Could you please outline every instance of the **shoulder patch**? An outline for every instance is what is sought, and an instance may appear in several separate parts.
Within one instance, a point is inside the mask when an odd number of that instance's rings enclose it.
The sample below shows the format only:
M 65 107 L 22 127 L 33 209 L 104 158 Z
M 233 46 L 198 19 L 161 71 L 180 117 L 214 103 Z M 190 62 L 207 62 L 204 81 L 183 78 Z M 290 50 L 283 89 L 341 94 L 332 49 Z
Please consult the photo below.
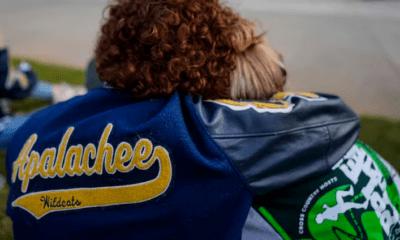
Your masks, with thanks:
M 208 100 L 205 102 L 211 102 L 219 104 L 227 107 L 235 111 L 242 111 L 252 109 L 259 113 L 266 113 L 264 112 L 273 113 L 288 113 L 292 111 L 295 104 L 290 101 L 290 98 L 295 97 L 303 99 L 309 101 L 323 101 L 327 99 L 314 93 L 300 92 L 282 92 L 274 95 L 272 99 L 268 101 L 244 101 L 223 99 L 217 100 Z
M 293 96 L 304 99 L 308 101 L 320 101 L 327 100 L 327 99 L 318 95 L 319 94 L 304 92 L 282 92 L 275 94 L 273 97 L 274 100 L 291 98 Z
M 256 112 L 263 113 L 267 112 L 272 113 L 285 113 L 290 112 L 293 108 L 294 104 L 290 104 L 290 103 L 280 100 L 274 100 L 266 102 L 259 102 L 255 101 L 249 102 L 244 102 L 222 99 L 224 100 L 207 101 L 209 102 L 213 102 L 227 107 L 235 111 L 242 111 L 246 110 L 251 109 L 255 110 Z

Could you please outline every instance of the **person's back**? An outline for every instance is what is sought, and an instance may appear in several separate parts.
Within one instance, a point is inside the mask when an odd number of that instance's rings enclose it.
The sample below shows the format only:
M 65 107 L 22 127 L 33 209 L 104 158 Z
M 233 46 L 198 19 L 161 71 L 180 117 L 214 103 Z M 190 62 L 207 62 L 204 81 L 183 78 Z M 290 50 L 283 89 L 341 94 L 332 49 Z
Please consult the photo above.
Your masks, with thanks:
M 60 238 L 111 239 L 128 236 L 145 239 L 238 239 L 250 207 L 252 197 L 235 168 L 209 135 L 200 121 L 196 122 L 194 105 L 187 105 L 190 92 L 207 99 L 228 97 L 230 76 L 236 64 L 235 58 L 242 51 L 261 42 L 261 36 L 256 37 L 253 32 L 242 41 L 250 42 L 246 48 L 234 41 L 235 29 L 241 18 L 227 9 L 221 7 L 217 1 L 179 1 L 171 2 L 116 1 L 110 9 L 110 17 L 103 27 L 96 53 L 97 70 L 101 80 L 108 82 L 116 89 L 97 89 L 82 97 L 44 109 L 35 114 L 18 130 L 7 152 L 8 176 L 10 191 L 7 213 L 13 218 L 15 239 L 36 238 Z M 195 23 L 188 14 L 198 15 Z M 197 25 L 199 32 L 188 28 Z M 281 74 L 281 68 L 277 66 L 277 76 Z M 285 83 L 277 81 L 278 88 Z M 270 95 L 275 89 L 268 89 Z
M 12 176 L 13 187 L 10 194 L 12 200 L 7 212 L 13 219 L 16 239 L 34 238 L 49 239 L 57 236 L 57 239 L 120 239 L 126 237 L 134 237 L 140 239 L 236 239 L 241 233 L 241 229 L 251 204 L 251 195 L 225 156 L 208 135 L 196 122 L 195 111 L 185 104 L 190 97 L 182 98 L 176 93 L 168 99 L 158 99 L 133 103 L 128 94 L 124 94 L 112 89 L 96 89 L 81 97 L 54 107 L 50 107 L 32 116 L 29 122 L 22 127 L 14 139 L 16 143 L 10 146 L 8 159 L 18 159 L 7 167 Z
M 51 239 L 58 233 L 57 239 L 117 239 L 127 237 L 142 239 L 240 239 L 243 225 L 254 197 L 294 183 L 305 178 L 323 173 L 327 168 L 309 168 L 310 164 L 325 164 L 324 157 L 333 163 L 336 155 L 343 155 L 352 144 L 358 133 L 358 117 L 336 97 L 327 95 L 323 97 L 313 94 L 284 96 L 280 102 L 273 101 L 255 102 L 207 101 L 190 95 L 174 93 L 171 97 L 136 102 L 131 100 L 130 95 L 113 89 L 102 88 L 90 91 L 87 95 L 45 109 L 33 115 L 28 122 L 19 129 L 9 149 L 7 159 L 11 188 L 8 213 L 13 219 L 16 239 L 34 238 Z M 347 128 L 335 137 L 316 143 L 326 136 L 326 129 L 336 133 L 339 128 Z M 335 142 L 344 136 L 351 137 L 339 147 L 330 146 L 330 142 Z M 327 116 L 323 113 L 327 103 L 338 115 Z M 277 177 L 285 176 L 290 171 L 292 178 L 274 182 Z M 332 121 L 338 116 L 347 121 L 341 124 Z M 309 159 L 302 164 L 298 164 L 306 155 Z M 315 137 L 315 141 L 306 142 L 310 136 Z M 319 153 L 310 151 L 321 147 Z M 291 148 L 291 154 L 287 154 L 286 148 Z M 300 123 L 296 118 L 303 118 Z

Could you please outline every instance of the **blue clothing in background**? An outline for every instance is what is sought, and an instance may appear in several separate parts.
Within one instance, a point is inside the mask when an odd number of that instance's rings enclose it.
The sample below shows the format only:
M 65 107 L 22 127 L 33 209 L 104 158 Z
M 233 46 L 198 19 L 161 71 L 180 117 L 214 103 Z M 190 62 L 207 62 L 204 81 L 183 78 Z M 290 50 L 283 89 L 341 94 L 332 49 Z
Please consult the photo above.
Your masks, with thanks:
M 52 100 L 53 98 L 52 84 L 45 82 L 43 82 L 39 81 L 33 89 L 29 97 L 32 98 L 48 100 Z
M 0 150 L 6 150 L 11 140 L 15 133 L 22 124 L 26 122 L 26 120 L 31 116 L 29 115 L 16 115 L 12 116 L 6 116 L 0 119 Z

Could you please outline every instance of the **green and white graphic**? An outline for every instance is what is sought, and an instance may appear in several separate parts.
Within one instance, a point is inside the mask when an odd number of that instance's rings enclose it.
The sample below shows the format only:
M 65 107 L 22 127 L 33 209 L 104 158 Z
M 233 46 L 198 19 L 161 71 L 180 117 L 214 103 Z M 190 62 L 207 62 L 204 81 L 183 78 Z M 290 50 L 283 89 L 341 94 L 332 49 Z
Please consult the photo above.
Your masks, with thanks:
M 362 143 L 357 141 L 349 151 L 333 166 L 332 170 L 319 177 L 310 179 L 264 196 L 255 199 L 255 204 L 258 211 L 270 227 L 285 240 L 400 240 L 400 201 L 399 194 L 400 178 L 395 169 L 370 148 Z
M 315 239 L 400 239 L 399 198 L 398 189 L 395 182 L 399 182 L 399 179 L 395 171 L 374 152 L 360 143 L 356 143 L 351 150 L 333 167 L 333 174 L 338 176 L 339 180 L 335 187 L 327 192 L 325 191 L 320 191 L 321 196 L 316 196 L 317 201 L 313 205 L 309 211 L 307 217 L 308 229 L 311 236 Z

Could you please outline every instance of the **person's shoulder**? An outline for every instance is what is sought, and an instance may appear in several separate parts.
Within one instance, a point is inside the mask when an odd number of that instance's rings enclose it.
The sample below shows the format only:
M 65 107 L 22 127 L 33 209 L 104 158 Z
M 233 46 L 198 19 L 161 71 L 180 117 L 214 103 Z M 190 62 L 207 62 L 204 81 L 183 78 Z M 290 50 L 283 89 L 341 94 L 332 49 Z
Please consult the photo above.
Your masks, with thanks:
M 74 97 L 66 101 L 63 101 L 53 105 L 48 106 L 37 111 L 32 114 L 29 119 L 18 131 L 23 132 L 29 132 L 33 131 L 39 132 L 43 131 L 50 132 L 59 128 L 70 125 L 83 119 L 89 118 L 113 108 L 119 105 L 122 105 L 124 101 L 120 94 L 110 89 L 96 89 L 84 95 Z
M 165 101 L 137 101 L 132 98 L 131 94 L 111 88 L 104 87 L 90 90 L 84 95 L 77 96 L 66 101 L 60 102 L 42 109 L 32 114 L 28 121 L 17 131 L 24 134 L 19 135 L 23 139 L 34 133 L 45 135 L 60 131 L 71 126 L 79 126 L 87 124 L 95 126 L 101 123 L 112 122 L 123 122 L 128 124 L 135 120 L 145 122 L 165 105 Z M 140 115 L 134 113 L 140 113 Z
M 298 92 L 283 92 L 275 95 L 269 100 L 239 101 L 241 100 L 223 100 L 205 101 L 200 98 L 194 102 L 201 118 L 212 136 L 219 138 L 220 137 L 233 135 L 270 134 L 282 133 L 290 131 L 294 131 L 303 128 L 310 128 L 330 125 L 348 121 L 359 121 L 358 115 L 337 96 L 334 95 Z
M 301 180 L 326 172 L 349 150 L 356 140 L 359 134 L 360 124 L 358 115 L 337 96 L 326 94 L 281 92 L 275 95 L 270 100 L 258 101 L 237 101 L 227 100 L 205 101 L 200 98 L 193 101 L 194 105 L 197 110 L 198 116 L 213 139 L 237 167 L 249 184 L 251 189 L 257 194 L 263 194 L 274 189 L 280 188 Z M 292 178 L 286 178 L 289 173 Z

